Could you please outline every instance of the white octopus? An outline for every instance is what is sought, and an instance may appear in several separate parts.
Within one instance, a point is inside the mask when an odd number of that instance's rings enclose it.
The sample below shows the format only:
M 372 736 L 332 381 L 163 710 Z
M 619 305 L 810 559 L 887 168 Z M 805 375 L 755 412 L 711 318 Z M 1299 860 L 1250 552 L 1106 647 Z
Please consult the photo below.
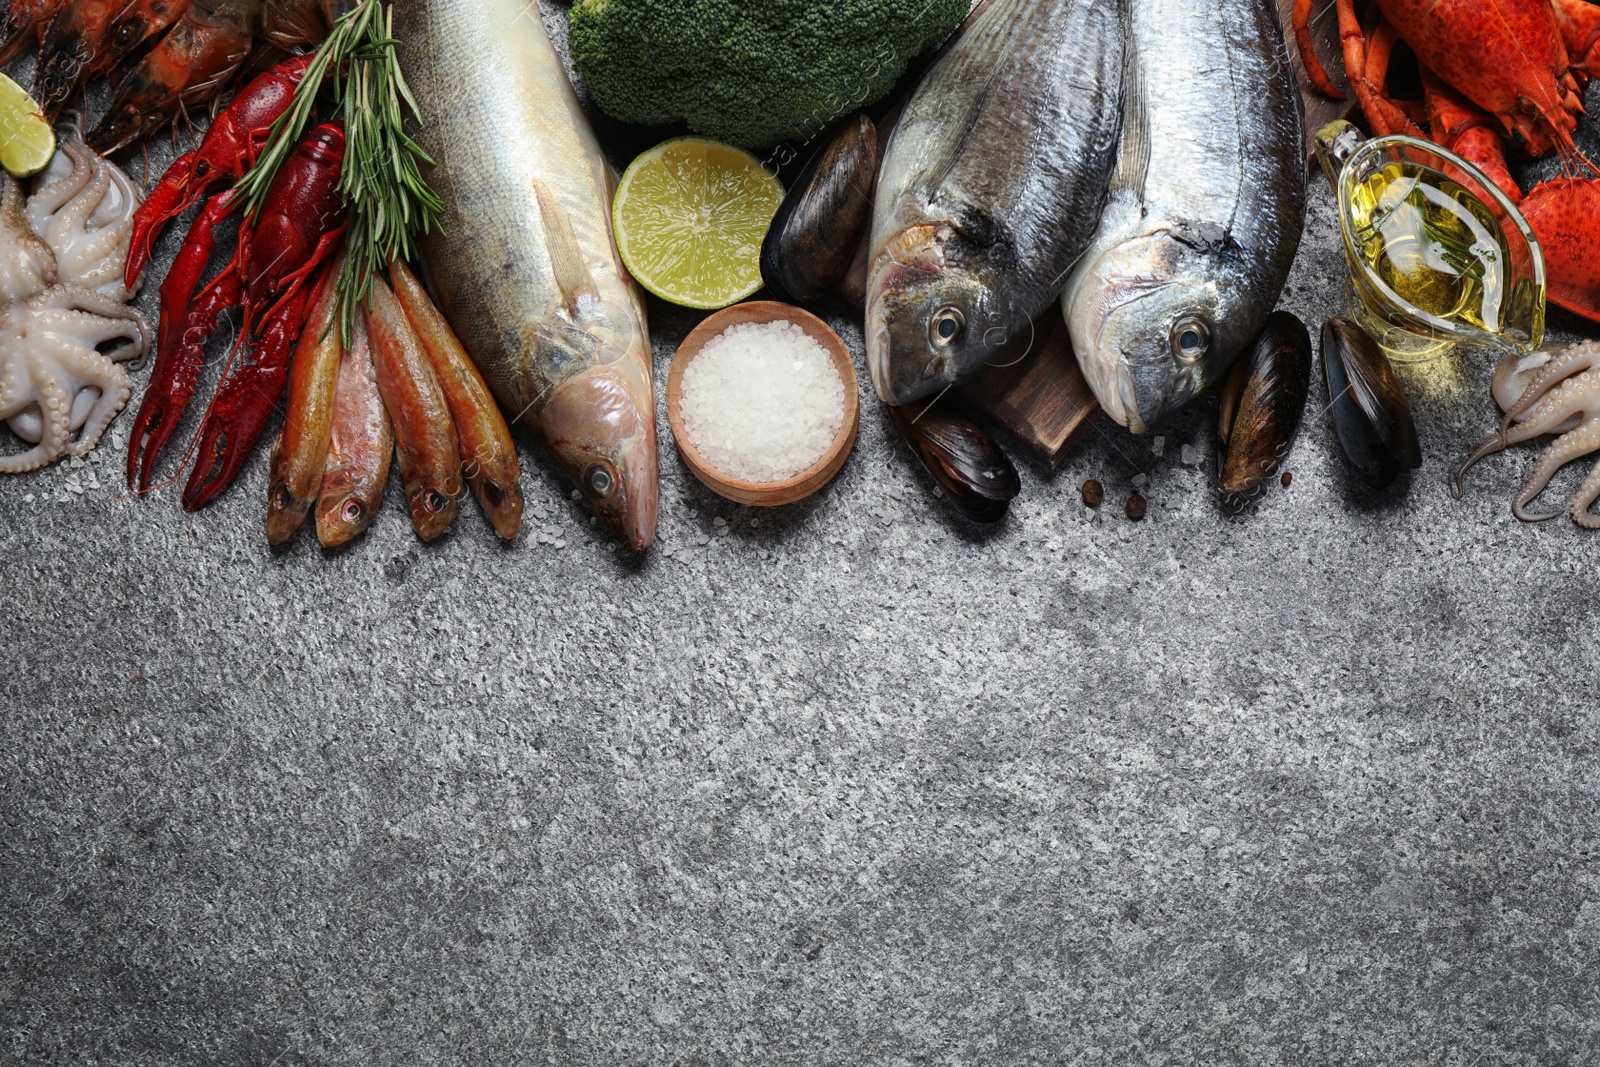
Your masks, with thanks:
M 75 130 L 67 130 L 55 157 L 40 177 L 34 194 L 25 200 L 19 182 L 5 174 L 0 205 L 0 418 L 33 449 L 0 457 L 0 474 L 34 470 L 65 456 L 80 456 L 91 450 L 130 397 L 132 383 L 121 362 L 137 367 L 150 348 L 151 330 L 144 316 L 124 303 L 133 297 L 121 282 L 135 211 L 143 197 L 123 172 L 85 146 Z
M 1545 434 L 1560 435 L 1542 454 L 1528 482 L 1513 500 L 1513 513 L 1523 521 L 1534 522 L 1559 517 L 1561 511 L 1535 515 L 1528 510 L 1559 469 L 1572 461 L 1600 451 L 1600 343 L 1586 340 L 1555 352 L 1540 350 L 1524 356 L 1512 355 L 1502 362 L 1494 375 L 1493 395 L 1506 414 L 1500 432 L 1486 440 L 1463 465 L 1456 477 L 1456 496 L 1460 497 L 1462 475 L 1482 458 Z M 1596 465 L 1576 492 L 1567 514 L 1584 529 L 1600 529 L 1600 517 L 1589 510 L 1600 496 L 1600 464 Z

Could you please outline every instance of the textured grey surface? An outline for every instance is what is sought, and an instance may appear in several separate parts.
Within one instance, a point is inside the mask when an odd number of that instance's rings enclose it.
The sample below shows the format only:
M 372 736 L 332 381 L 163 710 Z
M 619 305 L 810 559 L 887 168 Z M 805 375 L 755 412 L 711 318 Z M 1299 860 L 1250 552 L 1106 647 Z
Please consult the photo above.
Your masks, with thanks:
M 598 534 L 533 447 L 526 452 L 531 521 L 515 545 L 501 546 L 474 508 L 440 544 L 415 542 L 393 486 L 383 516 L 350 551 L 325 555 L 305 536 L 275 556 L 262 538 L 266 461 L 259 454 L 223 500 L 191 518 L 168 488 L 140 501 L 119 498 L 124 446 L 107 442 L 87 465 L 0 480 L 0 697 L 0 1062 L 80 1064 L 1319 1064 L 1582 1065 L 1600 1060 L 1600 804 L 1596 541 L 1564 521 L 1523 527 L 1506 507 L 1534 452 L 1489 460 L 1455 503 L 1444 473 L 1493 423 L 1485 365 L 1409 374 L 1428 461 L 1405 494 L 1369 495 L 1342 475 L 1317 385 L 1289 487 L 1235 516 L 1209 490 L 1211 403 L 1169 425 L 1165 452 L 1102 425 L 1054 478 L 1030 468 L 1010 520 L 986 532 L 951 518 L 869 402 L 857 451 L 836 483 L 809 503 L 764 513 L 720 503 L 664 449 L 661 544 L 644 559 L 627 559 Z M 1334 311 L 1339 258 L 1327 194 L 1316 186 L 1308 240 L 1284 303 L 1314 323 Z M 694 318 L 654 305 L 659 371 Z M 1133 475 L 1148 474 L 1151 517 L 1137 525 L 1119 514 Z M 1106 482 L 1109 502 L 1091 521 L 1075 490 L 1087 476 Z M 1181 444 L 1196 445 L 1207 465 L 1183 466 Z

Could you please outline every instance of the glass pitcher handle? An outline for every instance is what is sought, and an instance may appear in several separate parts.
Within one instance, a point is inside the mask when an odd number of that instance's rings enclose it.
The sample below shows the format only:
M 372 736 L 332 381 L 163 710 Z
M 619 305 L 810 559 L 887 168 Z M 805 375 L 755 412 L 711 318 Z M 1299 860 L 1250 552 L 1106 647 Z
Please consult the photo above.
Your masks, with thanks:
M 1320 129 L 1315 136 L 1315 152 L 1324 174 L 1336 197 L 1339 191 L 1339 182 L 1345 165 L 1365 140 L 1365 136 L 1350 122 L 1340 119 L 1329 123 Z

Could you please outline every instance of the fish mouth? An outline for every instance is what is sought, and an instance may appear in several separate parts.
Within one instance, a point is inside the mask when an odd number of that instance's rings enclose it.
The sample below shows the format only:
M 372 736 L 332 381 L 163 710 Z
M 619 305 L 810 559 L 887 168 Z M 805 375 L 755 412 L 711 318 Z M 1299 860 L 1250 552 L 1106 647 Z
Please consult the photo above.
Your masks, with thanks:
M 928 396 L 947 387 L 959 377 L 949 358 L 940 356 L 919 365 L 909 360 L 895 360 L 888 358 L 868 361 L 874 387 L 881 399 L 889 405 L 900 406 Z M 891 333 L 887 326 L 879 326 L 874 339 L 882 352 L 890 352 L 894 347 Z
M 266 523 L 267 538 L 270 545 L 275 546 L 285 543 L 298 531 L 310 514 L 314 504 L 314 500 L 293 498 L 286 486 L 273 489 L 270 495 L 274 502 L 269 508 Z
M 885 402 L 896 407 L 937 393 L 981 366 L 992 352 L 984 345 L 995 324 L 995 311 L 1010 312 L 1009 306 L 995 299 L 981 261 L 971 260 L 965 249 L 965 239 L 956 226 L 942 221 L 913 226 L 891 236 L 874 255 L 869 276 L 866 328 L 869 368 L 875 390 Z M 941 321 L 952 326 L 950 333 L 940 334 Z M 997 321 L 1009 324 L 1009 317 Z
M 1195 398 L 1214 359 L 1208 354 L 1187 365 L 1176 358 L 1172 331 L 1193 320 L 1214 331 L 1215 303 L 1173 281 L 1144 278 L 1110 284 L 1096 294 L 1089 308 L 1076 308 L 1082 327 L 1074 323 L 1074 342 L 1087 341 L 1079 355 L 1085 377 L 1107 415 L 1136 434 L 1147 433 L 1152 425 Z
M 1161 291 L 1161 285 L 1125 284 L 1103 290 L 1094 302 L 1089 325 L 1087 351 L 1080 351 L 1080 366 L 1102 409 L 1116 422 L 1138 435 L 1148 431 L 1148 423 L 1142 390 L 1137 386 L 1135 369 L 1129 360 L 1124 338 L 1128 332 L 1120 327 L 1131 317 L 1137 318 L 1146 303 Z
M 319 501 L 316 510 L 316 524 L 319 541 L 324 548 L 330 549 L 339 548 L 351 541 L 367 529 L 374 516 L 373 508 L 361 495 L 351 492 L 341 492 L 335 496 Z
M 595 367 L 563 384 L 552 394 L 539 417 L 539 428 L 553 456 L 612 534 L 634 552 L 644 551 L 654 543 L 658 515 L 659 485 L 654 408 L 644 402 L 651 395 L 647 374 L 632 374 L 626 365 L 615 363 Z

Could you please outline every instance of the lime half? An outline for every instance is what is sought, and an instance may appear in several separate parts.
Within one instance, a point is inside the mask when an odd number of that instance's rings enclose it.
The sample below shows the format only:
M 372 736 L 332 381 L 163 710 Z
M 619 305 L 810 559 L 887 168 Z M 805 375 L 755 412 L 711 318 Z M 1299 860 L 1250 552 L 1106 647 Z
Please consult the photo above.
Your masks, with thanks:
M 625 265 L 643 287 L 671 303 L 698 309 L 717 309 L 739 302 L 759 290 L 762 284 L 759 261 L 762 242 L 783 197 L 783 187 L 750 153 L 713 141 L 689 137 L 668 141 L 639 156 L 627 169 L 617 189 L 612 212 L 616 237 Z
M 24 89 L 8 76 L 0 73 L 0 165 L 17 177 L 27 177 L 43 169 L 51 161 L 56 145 L 52 128 L 41 112 L 38 104 Z

